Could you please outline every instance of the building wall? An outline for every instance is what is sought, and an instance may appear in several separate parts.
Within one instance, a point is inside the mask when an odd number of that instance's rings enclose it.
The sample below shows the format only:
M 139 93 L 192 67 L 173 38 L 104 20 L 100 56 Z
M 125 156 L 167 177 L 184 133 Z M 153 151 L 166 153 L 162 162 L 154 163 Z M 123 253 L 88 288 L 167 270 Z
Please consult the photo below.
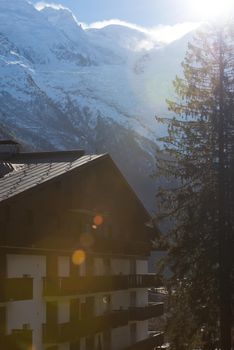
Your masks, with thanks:
M 42 293 L 43 285 L 42 278 L 46 276 L 46 260 L 45 256 L 35 255 L 7 254 L 7 277 L 22 277 L 23 275 L 27 275 L 33 278 L 33 299 L 31 300 L 8 302 L 7 305 L 7 318 L 6 322 L 7 332 L 9 335 L 13 329 L 22 329 L 24 324 L 28 324 L 30 328 L 34 330 L 33 335 L 33 343 L 36 349 L 41 350 L 42 348 L 42 324 L 46 322 L 45 311 L 45 304 L 42 298 Z
M 52 261 L 43 255 L 11 254 L 7 254 L 7 260 L 6 269 L 7 277 L 21 277 L 27 275 L 33 278 L 33 299 L 24 301 L 13 301 L 7 303 L 7 333 L 10 334 L 13 329 L 22 329 L 24 324 L 28 324 L 29 328 L 33 329 L 33 345 L 36 350 L 46 349 L 42 343 L 42 324 L 46 322 L 46 301 L 43 297 L 43 278 L 46 277 L 47 269 L 46 264 Z M 95 293 L 84 295 L 77 295 L 80 305 L 86 302 L 86 298 L 94 296 L 94 313 L 96 317 L 112 310 L 127 310 L 130 305 L 130 293 L 134 292 L 136 296 L 135 299 L 136 306 L 146 306 L 148 302 L 147 288 L 137 288 L 129 290 L 112 291 L 104 293 Z M 131 268 L 135 263 L 136 272 L 142 274 L 146 273 L 146 261 L 142 260 L 138 260 L 133 264 L 133 259 L 120 259 L 115 258 L 110 260 L 110 269 L 111 274 L 120 274 L 127 275 L 131 272 Z M 119 350 L 129 345 L 131 341 L 130 323 L 128 326 L 116 328 L 111 331 L 112 350 Z M 70 321 L 70 302 L 71 296 L 55 299 L 57 301 L 58 323 L 66 323 Z M 54 258 L 57 265 L 57 273 L 58 277 L 69 277 L 71 274 L 71 256 L 60 255 Z M 136 342 L 146 338 L 148 334 L 148 321 L 137 321 L 136 324 Z M 106 258 L 98 257 L 94 257 L 94 275 L 104 275 L 107 269 L 104 262 Z M 86 274 L 86 264 L 77 267 L 77 275 L 82 274 Z M 69 349 L 69 344 L 65 343 L 57 345 L 59 350 L 65 350 Z M 86 350 L 85 340 L 81 338 L 80 345 L 80 349 Z M 102 333 L 100 340 L 97 334 L 95 339 L 96 345 L 102 338 Z
M 39 249 L 46 254 L 7 254 L 6 275 L 10 277 L 21 277 L 26 274 L 33 278 L 33 299 L 25 301 L 11 301 L 6 303 L 7 313 L 7 333 L 11 333 L 12 329 L 22 329 L 24 323 L 33 329 L 33 350 L 45 350 L 42 344 L 42 324 L 47 322 L 46 303 L 48 299 L 43 298 L 43 277 L 66 277 L 78 275 L 83 276 L 87 274 L 99 276 L 104 275 L 131 275 L 147 273 L 147 262 L 133 256 L 129 258 L 125 249 L 117 253 L 113 245 L 114 256 L 109 253 L 113 250 L 106 249 L 101 257 L 96 255 L 79 266 L 73 266 L 71 262 L 71 256 L 56 253 L 56 249 L 65 252 L 79 247 L 83 247 L 81 237 L 92 225 L 95 213 L 103 214 L 103 224 L 95 230 L 90 230 L 92 238 L 113 238 L 116 244 L 128 239 L 129 248 L 137 241 L 143 241 L 149 237 L 145 224 L 150 218 L 121 175 L 110 160 L 96 162 L 95 167 L 88 165 L 80 170 L 68 171 L 57 179 L 46 182 L 7 200 L 0 203 L 0 222 L 2 229 L 0 233 L 0 243 L 5 246 L 24 247 Z M 130 305 L 130 292 L 135 292 L 134 298 L 136 306 L 147 306 L 147 288 L 135 289 L 75 296 L 79 300 L 80 306 L 85 303 L 87 298 L 94 296 L 94 314 L 99 315 L 112 310 L 128 309 Z M 130 325 L 111 330 L 112 345 L 110 350 L 119 350 L 130 344 Z M 74 296 L 53 297 L 56 305 L 58 323 L 67 323 L 70 319 L 70 301 Z M 147 322 L 141 322 L 136 327 L 137 338 L 141 339 L 147 336 Z M 58 344 L 58 350 L 65 350 L 69 349 L 69 344 Z M 80 349 L 85 350 L 85 339 L 80 340 Z M 99 338 L 97 334 L 95 340 L 97 346 Z M 94 250 L 92 246 L 87 249 Z M 50 250 L 54 251 L 53 256 Z

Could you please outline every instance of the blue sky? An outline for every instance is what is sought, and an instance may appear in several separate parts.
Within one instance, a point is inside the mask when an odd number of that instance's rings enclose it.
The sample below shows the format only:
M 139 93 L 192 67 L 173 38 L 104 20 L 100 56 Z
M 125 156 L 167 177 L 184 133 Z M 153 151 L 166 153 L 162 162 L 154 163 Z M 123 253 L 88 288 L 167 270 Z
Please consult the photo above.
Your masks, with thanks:
M 54 4 L 59 4 L 70 9 L 84 28 L 101 28 L 109 24 L 116 24 L 125 25 L 145 32 L 154 40 L 168 43 L 178 39 L 187 33 L 195 29 L 200 25 L 202 21 L 225 16 L 229 16 L 234 13 L 234 0 L 46 0 L 30 0 L 37 4 L 37 9 L 41 9 L 49 3 L 56 7 Z
M 48 0 L 48 4 L 52 2 L 61 4 L 71 9 L 79 21 L 89 23 L 110 19 L 117 19 L 143 26 L 154 26 L 159 24 L 172 25 L 181 22 L 186 22 L 199 20 L 192 11 L 189 11 L 188 5 L 188 0 L 113 0 Z M 35 3 L 39 1 L 33 0 Z

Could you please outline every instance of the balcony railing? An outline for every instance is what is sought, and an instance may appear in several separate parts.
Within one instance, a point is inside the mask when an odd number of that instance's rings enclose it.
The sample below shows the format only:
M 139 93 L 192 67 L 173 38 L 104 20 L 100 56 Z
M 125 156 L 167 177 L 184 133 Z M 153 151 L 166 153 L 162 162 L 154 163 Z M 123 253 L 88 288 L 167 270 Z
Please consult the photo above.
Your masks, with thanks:
M 107 314 L 90 318 L 83 319 L 78 321 L 74 323 L 70 322 L 62 324 L 43 324 L 43 343 L 52 343 L 69 342 L 77 340 L 81 337 L 85 337 L 105 330 L 123 326 L 128 324 L 128 310 L 122 310 L 120 311 L 113 311 Z
M 155 333 L 155 334 L 128 347 L 123 350 L 150 350 L 155 349 L 163 345 L 164 341 L 164 337 L 163 333 Z
M 160 282 L 156 275 L 154 274 L 141 274 L 137 275 L 128 275 L 128 288 L 148 288 L 160 286 Z
M 0 302 L 15 301 L 32 299 L 33 297 L 33 279 L 28 277 L 23 277 L 21 278 L 4 278 L 0 279 Z
M 14 329 L 11 334 L 5 335 L 0 335 L 0 349 L 10 349 L 14 350 L 27 349 L 31 349 L 32 347 L 32 330 L 16 329 Z
M 111 276 L 82 276 L 72 277 L 44 278 L 43 287 L 43 294 L 45 297 L 60 296 L 64 296 L 81 294 L 103 292 L 118 290 L 125 290 L 131 288 L 143 288 L 156 287 L 158 286 L 158 282 L 155 275 L 115 275 Z
M 59 296 L 74 295 L 79 294 L 103 292 L 113 290 L 127 289 L 125 278 L 120 278 L 125 276 L 95 276 L 91 277 L 85 276 L 78 276 L 76 277 L 68 277 L 56 278 L 52 279 L 46 278 L 44 280 L 44 285 L 43 292 L 44 296 Z
M 139 321 L 161 316 L 164 312 L 164 304 L 162 303 L 151 303 L 147 306 L 143 307 L 131 307 L 129 308 L 129 312 L 130 320 L 135 321 Z

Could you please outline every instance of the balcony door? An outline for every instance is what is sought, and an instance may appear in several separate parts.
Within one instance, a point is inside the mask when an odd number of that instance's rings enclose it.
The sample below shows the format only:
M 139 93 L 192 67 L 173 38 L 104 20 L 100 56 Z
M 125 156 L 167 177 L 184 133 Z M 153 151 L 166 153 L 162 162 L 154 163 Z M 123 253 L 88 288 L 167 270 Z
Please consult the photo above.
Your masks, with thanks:
M 51 301 L 46 303 L 46 323 L 50 325 L 56 325 L 58 321 L 58 306 L 57 302 Z
M 48 255 L 46 259 L 46 273 L 47 277 L 52 278 L 54 278 L 58 276 L 58 259 L 56 255 Z
M 136 275 L 136 260 L 135 259 L 131 259 L 130 262 L 130 274 L 132 275 Z
M 86 319 L 94 317 L 95 313 L 95 302 L 94 297 L 86 297 L 86 302 L 81 304 L 81 317 L 82 319 Z
M 130 291 L 130 307 L 136 307 L 136 291 L 132 291 L 131 293 Z
M 71 299 L 70 302 L 70 319 L 71 323 L 78 323 L 78 321 L 80 317 L 80 303 L 78 298 L 74 299 Z

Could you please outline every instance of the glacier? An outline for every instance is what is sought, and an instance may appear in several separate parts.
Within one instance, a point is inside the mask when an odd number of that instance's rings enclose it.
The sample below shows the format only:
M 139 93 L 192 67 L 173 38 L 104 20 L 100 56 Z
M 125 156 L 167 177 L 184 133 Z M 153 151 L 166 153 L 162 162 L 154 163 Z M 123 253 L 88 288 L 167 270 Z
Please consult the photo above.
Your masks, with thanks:
M 157 124 L 154 117 L 155 114 L 168 115 L 165 99 L 173 97 L 172 80 L 181 71 L 180 62 L 182 61 L 190 34 L 170 44 L 158 42 L 149 43 L 148 35 L 138 30 L 118 25 L 109 25 L 100 29 L 83 29 L 76 18 L 69 9 L 61 8 L 56 9 L 48 6 L 39 11 L 28 0 L 0 0 L 0 136 L 15 138 L 28 150 L 68 149 L 81 148 L 88 152 L 109 152 L 129 182 L 149 209 L 154 208 L 154 194 L 158 184 L 150 175 L 155 172 L 155 155 L 158 149 L 157 138 L 166 132 L 162 126 Z

